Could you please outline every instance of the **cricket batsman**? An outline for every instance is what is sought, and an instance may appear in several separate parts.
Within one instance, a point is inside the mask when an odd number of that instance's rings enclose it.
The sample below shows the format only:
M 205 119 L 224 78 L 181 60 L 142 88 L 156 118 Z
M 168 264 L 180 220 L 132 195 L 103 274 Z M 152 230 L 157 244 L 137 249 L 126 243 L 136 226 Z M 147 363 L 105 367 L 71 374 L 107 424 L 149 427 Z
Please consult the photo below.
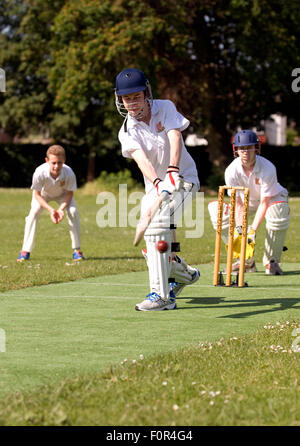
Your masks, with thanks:
M 240 186 L 249 188 L 250 193 L 249 208 L 249 215 L 254 216 L 252 223 L 248 228 L 248 238 L 246 251 L 245 272 L 257 272 L 254 256 L 256 232 L 264 220 L 266 221 L 266 230 L 263 261 L 266 275 L 282 275 L 281 262 L 281 257 L 290 220 L 290 211 L 288 203 L 288 191 L 278 183 L 276 168 L 273 163 L 261 156 L 261 145 L 258 137 L 253 130 L 243 130 L 236 133 L 233 143 L 233 153 L 235 158 L 225 171 L 225 185 L 236 187 Z M 239 258 L 241 242 L 241 233 L 243 206 L 243 193 L 237 190 L 236 205 L 236 225 L 233 246 L 233 257 L 237 259 L 232 266 L 232 271 L 239 271 Z M 223 216 L 222 238 L 226 245 L 228 242 L 229 206 L 224 203 Z M 216 229 L 218 202 L 212 202 L 207 206 L 214 229 Z
M 122 148 L 122 156 L 134 159 L 143 175 L 146 193 L 141 203 L 141 216 L 143 216 L 160 194 L 164 193 L 165 199 L 144 233 L 146 248 L 142 252 L 147 262 L 149 272 L 150 292 L 142 302 L 136 305 L 136 311 L 147 311 L 171 310 L 176 308 L 176 297 L 184 286 L 194 283 L 199 279 L 200 273 L 197 269 L 190 266 L 177 255 L 179 244 L 175 242 L 176 221 L 186 205 L 191 202 L 200 186 L 195 163 L 187 151 L 180 133 L 188 127 L 189 121 L 178 112 L 173 102 L 169 100 L 153 100 L 150 83 L 143 72 L 136 68 L 129 68 L 120 72 L 116 78 L 115 99 L 117 110 L 125 119 L 118 135 Z

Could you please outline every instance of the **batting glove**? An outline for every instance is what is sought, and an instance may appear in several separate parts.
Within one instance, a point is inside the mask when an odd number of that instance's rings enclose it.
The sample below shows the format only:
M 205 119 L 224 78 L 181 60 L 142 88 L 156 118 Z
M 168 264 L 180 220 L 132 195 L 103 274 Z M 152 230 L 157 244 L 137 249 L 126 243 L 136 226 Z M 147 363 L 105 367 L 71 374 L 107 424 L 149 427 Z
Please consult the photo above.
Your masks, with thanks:
M 166 189 L 172 193 L 176 191 L 179 191 L 183 185 L 183 178 L 179 173 L 179 167 L 173 166 L 170 165 L 167 170 L 166 175 L 164 181 L 166 188 Z
M 153 182 L 154 187 L 156 188 L 157 194 L 158 195 L 160 195 L 162 193 L 163 189 L 163 182 L 160 178 L 156 178 Z
M 157 191 L 157 195 L 159 195 L 163 192 L 167 192 L 171 195 L 173 192 L 173 191 L 169 184 L 166 184 L 166 182 L 161 180 L 160 178 L 156 178 L 153 182 L 153 184 L 155 187 Z

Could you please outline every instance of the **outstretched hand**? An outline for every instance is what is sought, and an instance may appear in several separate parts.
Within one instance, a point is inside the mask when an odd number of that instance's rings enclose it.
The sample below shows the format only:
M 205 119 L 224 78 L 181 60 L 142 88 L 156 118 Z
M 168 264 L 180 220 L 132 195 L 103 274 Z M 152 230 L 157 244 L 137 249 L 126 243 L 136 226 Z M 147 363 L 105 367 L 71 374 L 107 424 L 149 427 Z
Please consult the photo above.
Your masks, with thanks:
M 64 217 L 64 211 L 60 209 L 58 209 L 57 212 L 59 215 L 59 219 L 58 224 Z
M 50 217 L 52 221 L 54 224 L 58 224 L 64 217 L 64 212 L 61 210 L 57 210 L 53 209 L 50 213 Z

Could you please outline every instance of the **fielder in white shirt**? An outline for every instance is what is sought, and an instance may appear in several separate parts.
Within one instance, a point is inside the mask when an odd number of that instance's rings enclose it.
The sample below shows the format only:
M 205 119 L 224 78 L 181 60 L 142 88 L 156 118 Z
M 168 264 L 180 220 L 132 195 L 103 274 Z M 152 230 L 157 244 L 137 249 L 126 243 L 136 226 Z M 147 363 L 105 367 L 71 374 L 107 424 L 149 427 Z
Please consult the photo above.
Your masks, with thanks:
M 176 297 L 185 285 L 192 284 L 199 279 L 200 273 L 197 269 L 190 266 L 175 253 L 179 251 L 179 244 L 175 242 L 175 234 L 176 222 L 186 204 L 191 202 L 200 186 L 196 167 L 184 144 L 181 132 L 188 127 L 189 121 L 178 112 L 173 102 L 166 100 L 153 100 L 150 84 L 142 71 L 134 68 L 124 70 L 117 76 L 115 95 L 117 109 L 125 120 L 119 132 L 119 139 L 121 143 L 123 156 L 134 159 L 142 173 L 144 178 L 146 195 L 142 198 L 141 215 L 145 212 L 162 191 L 167 191 L 169 198 L 163 204 L 144 234 L 147 249 L 142 251 L 147 263 L 149 271 L 150 292 L 143 301 L 135 306 L 136 310 L 143 311 L 171 310 L 176 308 Z M 166 241 L 167 250 L 163 254 L 157 250 L 157 243 L 162 240 Z
M 235 135 L 233 145 L 235 160 L 225 169 L 225 184 L 231 186 L 239 186 L 249 188 L 250 195 L 249 204 L 249 215 L 254 215 L 254 219 L 248 231 L 248 239 L 255 247 L 255 234 L 258 229 L 264 220 L 266 221 L 266 231 L 263 261 L 266 274 L 275 275 L 283 275 L 280 263 L 287 231 L 290 221 L 290 211 L 288 203 L 288 191 L 280 185 L 277 179 L 277 174 L 275 166 L 268 160 L 260 155 L 260 142 L 255 132 L 248 130 L 242 130 Z M 237 190 L 236 211 L 236 220 L 237 230 L 241 227 L 242 223 L 243 199 L 243 193 Z M 229 222 L 229 212 L 225 212 L 223 216 L 223 224 L 222 239 L 227 244 L 227 234 Z M 211 202 L 208 207 L 210 215 L 214 228 L 216 228 L 217 208 L 216 202 Z M 245 261 L 245 270 L 249 272 L 257 272 L 254 256 Z M 239 260 L 233 264 L 233 271 L 239 270 Z
M 36 230 L 38 220 L 43 209 L 47 210 L 53 223 L 56 224 L 60 223 L 64 217 L 64 212 L 66 210 L 73 251 L 73 261 L 83 260 L 84 257 L 80 249 L 80 221 L 73 194 L 77 187 L 76 177 L 72 169 L 64 163 L 66 158 L 64 148 L 58 145 L 54 145 L 48 148 L 45 160 L 45 163 L 36 168 L 33 177 L 31 189 L 33 190 L 30 213 L 26 218 L 23 245 L 17 261 L 22 262 L 28 260 L 33 249 Z M 60 205 L 57 210 L 48 204 L 51 201 L 55 201 Z

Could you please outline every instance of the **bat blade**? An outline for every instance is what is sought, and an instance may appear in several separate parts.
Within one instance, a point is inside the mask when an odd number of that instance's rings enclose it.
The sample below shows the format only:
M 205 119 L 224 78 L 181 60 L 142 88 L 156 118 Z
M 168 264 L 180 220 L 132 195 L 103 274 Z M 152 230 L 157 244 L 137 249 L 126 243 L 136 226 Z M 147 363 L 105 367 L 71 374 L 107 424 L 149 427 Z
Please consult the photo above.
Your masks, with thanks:
M 138 224 L 137 224 L 135 237 L 133 243 L 134 246 L 138 246 L 139 243 L 143 237 L 144 234 L 149 225 L 155 216 L 163 201 L 165 201 L 170 195 L 168 192 L 164 191 L 159 196 L 154 202 L 147 210 L 143 216 L 141 218 Z

